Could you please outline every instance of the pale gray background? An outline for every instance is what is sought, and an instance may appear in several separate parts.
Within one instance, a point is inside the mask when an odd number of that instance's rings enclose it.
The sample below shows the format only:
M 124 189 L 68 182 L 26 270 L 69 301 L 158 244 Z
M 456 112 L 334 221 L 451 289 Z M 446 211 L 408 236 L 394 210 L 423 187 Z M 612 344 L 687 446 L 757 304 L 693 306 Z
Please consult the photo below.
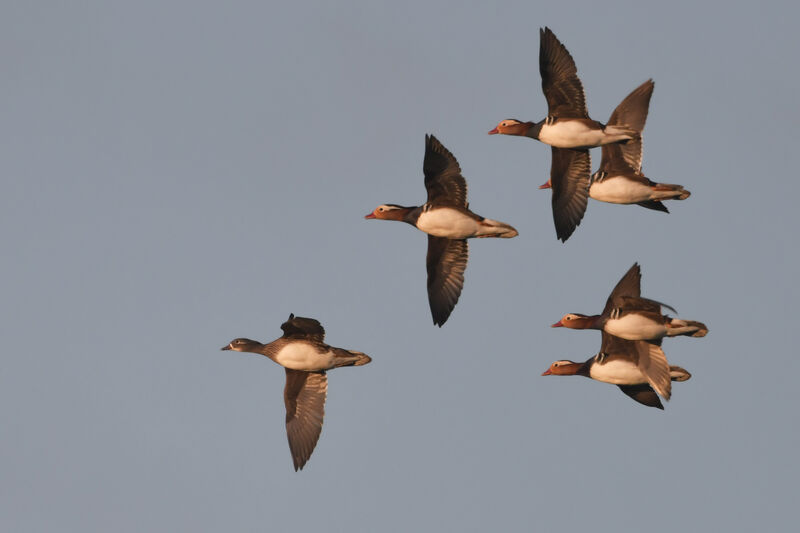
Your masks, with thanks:
M 3 2 L 0 14 L 0 219 L 3 358 L 0 377 L 0 530 L 17 532 L 60 531 L 788 531 L 795 527 L 798 498 L 797 331 L 798 222 L 798 10 L 788 4 L 664 2 L 172 2 Z M 531 140 L 485 135 L 502 118 L 540 119 L 547 112 L 538 74 L 538 28 L 549 25 L 575 57 L 593 118 L 604 120 L 628 92 L 651 76 L 657 82 L 645 135 L 644 168 L 652 179 L 686 185 L 693 197 L 669 204 L 672 214 L 591 202 L 582 225 L 565 245 L 555 239 L 548 193 L 536 189 L 549 176 L 549 148 Z M 579 378 L 539 377 L 555 358 L 587 359 L 599 349 L 599 333 L 549 329 L 565 311 L 599 312 L 611 287 L 634 261 L 642 263 L 644 294 L 671 303 L 685 318 L 704 320 L 712 330 L 705 339 L 667 339 L 667 356 L 693 373 L 662 412 L 635 404 L 614 387 Z M 475 212 L 516 225 L 517 239 L 474 241 L 462 299 L 443 329 L 432 327 L 425 291 L 425 235 L 406 225 L 362 219 L 381 202 L 415 205 L 426 198 L 421 174 L 424 133 L 433 132 L 460 159 Z M 263 357 L 218 351 L 235 336 L 271 341 L 290 312 L 321 319 L 331 344 L 366 351 L 374 363 L 331 372 L 324 434 L 305 471 L 293 472 L 284 429 L 283 370 Z

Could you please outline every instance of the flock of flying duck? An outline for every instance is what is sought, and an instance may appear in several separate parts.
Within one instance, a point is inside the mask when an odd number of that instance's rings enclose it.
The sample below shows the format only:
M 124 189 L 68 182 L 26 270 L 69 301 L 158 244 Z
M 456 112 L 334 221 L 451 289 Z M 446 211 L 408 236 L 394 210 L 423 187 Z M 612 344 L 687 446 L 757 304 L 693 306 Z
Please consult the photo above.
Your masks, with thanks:
M 621 204 L 637 204 L 647 208 L 667 212 L 662 200 L 684 200 L 691 194 L 681 186 L 652 182 L 642 172 L 642 134 L 654 85 L 651 79 L 634 90 L 618 105 L 605 125 L 588 117 L 584 92 L 573 58 L 548 27 L 540 31 L 539 63 L 543 90 L 548 106 L 548 117 L 538 122 L 524 122 L 514 119 L 503 120 L 488 133 L 531 137 L 551 146 L 552 156 L 550 180 L 539 188 L 552 188 L 552 208 L 557 237 L 565 242 L 581 222 L 590 197 L 600 201 Z M 662 308 L 675 309 L 640 295 L 641 270 L 635 263 L 615 286 L 600 315 L 567 314 L 551 327 L 601 330 L 600 353 L 584 362 L 556 361 L 541 375 L 580 375 L 616 385 L 629 397 L 647 406 L 663 409 L 659 396 L 669 401 L 672 381 L 684 381 L 692 377 L 684 368 L 669 365 L 661 346 L 663 337 L 683 336 L 702 337 L 709 331 L 701 322 L 672 318 L 662 313 Z M 364 218 L 403 221 L 428 234 L 427 288 L 434 325 L 443 326 L 454 309 L 463 287 L 470 238 L 513 238 L 519 233 L 509 224 L 482 217 L 471 211 L 467 199 L 467 185 L 456 158 L 433 135 L 426 135 L 423 171 L 428 201 L 417 207 L 382 204 Z M 239 337 L 221 349 L 263 354 L 286 369 L 285 403 L 287 436 L 295 470 L 302 469 L 313 452 L 321 432 L 327 389 L 327 370 L 344 366 L 361 366 L 372 360 L 362 352 L 333 347 L 324 342 L 324 329 L 316 319 L 291 316 L 281 327 L 283 335 L 268 345 Z M 603 147 L 599 170 L 591 174 L 589 148 Z

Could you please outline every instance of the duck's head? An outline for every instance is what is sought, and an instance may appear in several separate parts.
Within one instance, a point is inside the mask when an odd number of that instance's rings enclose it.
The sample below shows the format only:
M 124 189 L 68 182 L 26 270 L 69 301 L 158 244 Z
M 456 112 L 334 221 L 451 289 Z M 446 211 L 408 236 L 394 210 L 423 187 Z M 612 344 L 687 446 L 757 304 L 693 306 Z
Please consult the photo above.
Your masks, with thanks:
M 365 215 L 364 219 L 402 220 L 409 208 L 393 204 L 383 204 L 374 209 L 371 213 Z
M 581 367 L 581 363 L 577 363 L 567 360 L 560 360 L 552 363 L 546 371 L 542 373 L 542 376 L 551 375 L 575 375 Z
M 551 327 L 565 327 L 573 329 L 585 329 L 590 328 L 596 317 L 574 313 L 570 313 L 563 316 L 560 321 L 551 325 Z
M 222 347 L 221 350 L 230 350 L 242 352 L 257 352 L 261 345 L 262 344 L 256 341 L 244 338 L 237 338 L 232 341 L 226 346 Z
M 489 135 L 498 134 L 513 135 L 524 136 L 527 132 L 531 125 L 531 123 L 522 122 L 515 119 L 506 119 L 499 122 L 495 128 L 488 132 Z

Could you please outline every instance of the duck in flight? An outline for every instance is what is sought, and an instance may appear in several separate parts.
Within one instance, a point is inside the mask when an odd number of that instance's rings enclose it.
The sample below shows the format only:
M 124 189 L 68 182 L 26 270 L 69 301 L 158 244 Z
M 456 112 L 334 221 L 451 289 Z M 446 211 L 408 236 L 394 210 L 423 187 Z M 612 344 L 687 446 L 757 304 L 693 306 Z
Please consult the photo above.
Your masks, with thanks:
M 552 325 L 552 327 L 566 327 L 572 329 L 597 329 L 626 340 L 660 341 L 664 337 L 682 336 L 703 337 L 708 333 L 707 327 L 701 322 L 672 318 L 661 313 L 662 306 L 674 311 L 672 307 L 656 301 L 641 297 L 640 292 L 641 274 L 639 265 L 635 263 L 612 290 L 602 314 L 589 316 L 575 313 L 564 315 L 560 321 Z
M 542 89 L 548 104 L 548 116 L 539 122 L 523 122 L 516 119 L 505 119 L 488 133 L 531 137 L 551 146 L 552 158 L 550 178 L 548 182 L 552 187 L 552 208 L 557 237 L 564 242 L 570 237 L 583 218 L 588 200 L 591 168 L 589 148 L 616 143 L 624 143 L 638 138 L 638 131 L 624 124 L 603 124 L 590 118 L 586 106 L 583 85 L 577 74 L 577 68 L 571 55 L 548 27 L 540 30 L 539 68 L 542 80 Z
M 669 401 L 671 395 L 671 381 L 687 381 L 692 375 L 681 367 L 669 365 L 659 344 L 643 341 L 630 341 L 602 332 L 601 352 L 582 363 L 565 360 L 555 361 L 542 375 L 580 375 L 599 381 L 617 385 L 622 392 L 641 404 L 660 409 L 664 408 L 658 395 Z
M 283 336 L 267 344 L 244 338 L 235 339 L 221 349 L 262 354 L 285 368 L 286 380 L 284 399 L 286 410 L 286 429 L 295 471 L 301 470 L 309 459 L 314 450 L 320 435 L 324 416 L 324 408 L 327 392 L 327 370 L 344 366 L 361 366 L 370 362 L 371 358 L 364 353 L 330 346 L 324 343 L 325 330 L 317 319 L 298 317 L 290 314 L 289 319 L 281 325 Z
M 639 133 L 639 137 L 624 144 L 611 144 L 602 146 L 602 155 L 599 169 L 591 175 L 589 183 L 589 197 L 599 201 L 621 204 L 637 204 L 643 207 L 669 213 L 668 209 L 661 201 L 670 199 L 683 200 L 690 196 L 690 192 L 680 185 L 653 182 L 642 173 L 642 143 L 641 136 L 648 113 L 649 103 L 654 87 L 654 81 L 648 80 L 628 95 L 613 112 L 607 124 L 624 124 L 633 128 Z
M 548 104 L 548 116 L 538 122 L 523 122 L 516 119 L 507 119 L 502 121 L 488 134 L 500 134 L 530 137 L 557 148 L 586 149 L 612 143 L 626 142 L 636 138 L 638 134 L 636 130 L 623 124 L 605 125 L 590 118 L 586 106 L 583 85 L 577 74 L 577 68 L 571 55 L 548 27 L 540 30 L 539 68 L 542 80 L 542 89 Z
M 364 217 L 368 219 L 379 219 L 405 222 L 428 234 L 427 269 L 427 286 L 429 302 L 434 324 L 441 327 L 448 319 L 462 292 L 468 257 L 468 238 L 511 238 L 518 235 L 518 231 L 508 224 L 480 216 L 472 212 L 467 201 L 467 184 L 456 158 L 432 135 L 425 135 L 425 153 L 423 165 L 424 183 L 427 190 L 427 202 L 421 206 L 407 207 L 394 204 L 382 204 Z

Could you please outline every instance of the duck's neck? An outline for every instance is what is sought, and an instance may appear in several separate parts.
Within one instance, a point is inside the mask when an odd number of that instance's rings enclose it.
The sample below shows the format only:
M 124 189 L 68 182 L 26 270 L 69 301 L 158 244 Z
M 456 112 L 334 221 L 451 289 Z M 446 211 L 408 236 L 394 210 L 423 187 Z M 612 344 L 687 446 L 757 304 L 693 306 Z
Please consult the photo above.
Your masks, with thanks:
M 568 365 L 563 365 L 561 368 L 564 370 L 563 375 L 574 375 L 589 376 L 589 369 L 592 359 L 582 363 L 575 362 Z
M 398 206 L 398 208 L 387 213 L 387 219 L 401 221 L 415 226 L 419 217 L 423 210 L 423 206 L 409 207 Z
M 540 132 L 545 122 L 544 120 L 537 123 L 531 122 L 527 122 L 522 124 L 521 126 L 524 126 L 525 129 L 519 134 L 535 139 L 539 139 Z
M 282 345 L 279 338 L 275 341 L 265 344 L 254 341 L 241 351 L 263 355 L 273 360 L 274 362 L 276 353 L 277 353 Z
M 602 330 L 605 322 L 605 319 L 600 315 L 594 315 L 586 317 L 587 324 L 586 329 L 591 329 Z

